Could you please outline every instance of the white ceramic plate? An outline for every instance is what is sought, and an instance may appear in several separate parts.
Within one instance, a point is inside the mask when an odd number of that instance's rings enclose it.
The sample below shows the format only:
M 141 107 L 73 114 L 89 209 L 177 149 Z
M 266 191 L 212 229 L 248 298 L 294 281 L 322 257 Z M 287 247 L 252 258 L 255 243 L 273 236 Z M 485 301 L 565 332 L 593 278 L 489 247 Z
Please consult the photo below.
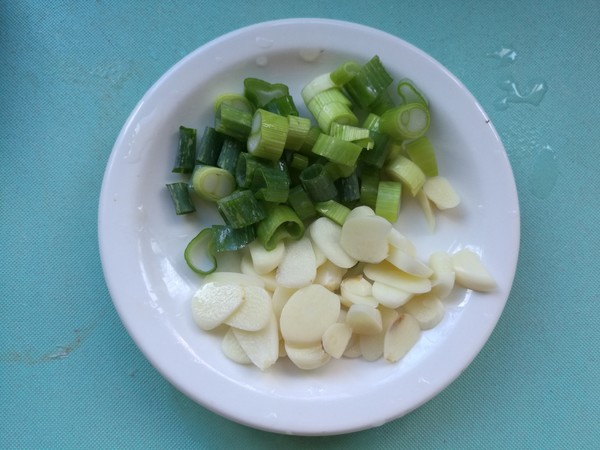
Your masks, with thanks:
M 105 172 L 99 206 L 99 241 L 104 274 L 117 311 L 132 338 L 157 370 L 183 393 L 216 413 L 246 425 L 275 432 L 312 435 L 344 433 L 377 426 L 410 412 L 436 395 L 462 372 L 482 348 L 501 315 L 513 281 L 519 248 L 519 212 L 515 183 L 503 145 L 485 113 L 465 87 L 435 60 L 397 37 L 361 25 L 322 19 L 292 19 L 262 23 L 232 32 L 206 44 L 176 64 L 146 93 L 129 117 L 115 144 Z M 440 169 L 463 197 L 459 210 L 437 215 L 437 232 L 429 233 L 419 209 L 407 201 L 397 226 L 415 243 L 423 259 L 436 250 L 454 251 L 467 246 L 479 253 L 500 286 L 494 293 L 481 294 L 459 289 L 446 301 L 447 313 L 442 323 L 424 334 L 412 351 L 397 364 L 351 360 L 333 361 L 318 371 L 300 371 L 284 360 L 264 373 L 253 366 L 236 365 L 221 354 L 219 336 L 198 330 L 190 315 L 190 299 L 202 280 L 187 268 L 182 255 L 187 242 L 204 226 L 219 220 L 213 209 L 204 204 L 193 218 L 176 216 L 164 185 L 177 179 L 171 172 L 180 124 L 200 129 L 213 124 L 212 104 L 217 94 L 228 91 L 241 92 L 244 77 L 256 77 L 288 84 L 297 103 L 302 106 L 299 90 L 307 81 L 350 58 L 364 63 L 377 53 L 395 79 L 410 78 L 425 92 L 431 104 L 432 124 L 429 134 L 438 152 Z

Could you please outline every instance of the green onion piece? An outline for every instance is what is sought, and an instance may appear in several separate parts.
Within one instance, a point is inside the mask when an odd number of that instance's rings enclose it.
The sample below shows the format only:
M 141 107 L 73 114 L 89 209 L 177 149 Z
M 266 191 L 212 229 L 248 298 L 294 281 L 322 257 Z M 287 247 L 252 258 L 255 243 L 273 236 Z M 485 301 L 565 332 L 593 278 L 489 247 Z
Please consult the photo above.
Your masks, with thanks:
M 412 161 L 429 177 L 433 177 L 438 175 L 438 167 L 434 148 L 430 140 L 425 135 L 419 138 L 406 144 L 406 151 Z
M 350 60 L 345 62 L 340 65 L 330 73 L 331 80 L 335 85 L 340 86 L 344 85 L 350 81 L 361 69 L 361 65 L 354 61 Z
M 317 126 L 312 126 L 309 130 L 303 143 L 299 151 L 304 154 L 312 154 L 312 148 L 317 139 L 321 133 L 321 129 Z
M 288 95 L 289 95 L 289 89 L 285 84 L 277 83 L 273 84 L 257 78 L 246 78 L 243 83 L 244 85 L 244 96 L 257 108 L 262 108 L 273 99 Z
M 376 54 L 374 57 L 361 67 L 360 71 L 350 80 L 344 86 L 346 91 L 355 104 L 362 108 L 366 108 L 373 104 L 379 95 L 391 85 L 393 79 L 386 70 Z
M 248 112 L 249 114 L 253 114 L 255 110 L 254 105 L 243 95 L 236 93 L 225 93 L 218 96 L 214 104 L 214 112 L 217 112 L 221 103 L 226 103 L 234 107 L 234 108 Z
M 225 251 L 236 251 L 243 248 L 256 239 L 255 227 L 253 225 L 237 229 L 227 225 L 213 225 L 212 228 L 214 234 L 215 248 L 217 253 Z
M 409 189 L 411 195 L 415 196 L 422 187 L 426 180 L 426 177 L 422 170 L 413 161 L 402 155 L 398 155 L 397 157 L 388 163 L 385 167 L 385 173 L 394 180 L 403 182 Z
M 189 192 L 188 184 L 184 182 L 175 182 L 166 185 L 171 198 L 177 215 L 189 214 L 195 211 L 195 206 Z
M 219 212 L 225 220 L 227 224 L 235 228 L 242 228 L 251 225 L 260 221 L 266 216 L 266 212 L 250 190 L 245 189 L 235 191 L 231 194 L 217 201 L 217 207 Z
M 345 125 L 337 123 L 333 123 L 330 129 L 330 133 L 329 134 L 333 137 L 348 141 L 354 142 L 359 141 L 370 138 L 370 130 L 366 128 L 358 127 L 349 125 Z
M 400 97 L 402 104 L 415 103 L 420 103 L 428 107 L 428 102 L 426 98 L 423 94 L 414 84 L 411 80 L 407 79 L 403 79 L 398 82 L 397 88 L 397 92 Z
M 430 116 L 429 109 L 424 105 L 420 103 L 409 103 L 388 110 L 382 114 L 379 125 L 380 131 L 398 140 L 411 139 L 415 139 L 424 135 L 429 128 L 430 122 Z
M 371 131 L 371 138 L 373 141 L 372 149 L 362 152 L 360 160 L 362 162 L 377 168 L 382 168 L 386 161 L 389 148 L 388 144 L 389 140 L 389 136 L 377 131 Z
M 196 143 L 197 129 L 180 126 L 179 129 L 179 139 L 176 160 L 172 172 L 177 173 L 191 173 L 195 165 Z
M 333 122 L 334 123 L 345 124 L 354 126 L 358 125 L 358 120 L 356 116 L 349 107 L 341 103 L 331 103 L 324 106 L 320 111 L 318 116 L 315 116 L 319 126 L 323 132 L 328 133 Z
M 311 80 L 301 91 L 301 95 L 305 104 L 307 106 L 316 95 L 324 91 L 337 87 L 330 77 L 330 73 L 324 73 Z
M 258 199 L 276 203 L 282 203 L 286 202 L 289 194 L 290 179 L 287 171 L 281 169 L 277 167 L 261 166 L 254 171 L 250 188 Z
M 236 169 L 235 177 L 238 187 L 243 188 L 249 188 L 252 182 L 256 169 L 265 165 L 264 161 L 245 152 L 241 152 L 238 158 Z
M 355 166 L 350 166 L 344 165 L 330 161 L 327 161 L 324 165 L 325 169 L 329 176 L 333 181 L 350 176 L 355 170 Z
M 215 128 L 207 126 L 204 130 L 203 134 L 196 151 L 196 164 L 216 165 L 224 140 L 225 136 L 217 132 Z
M 339 201 L 345 204 L 353 204 L 360 200 L 360 185 L 358 175 L 355 169 L 349 176 L 343 177 L 336 180 L 335 182 L 338 193 Z
M 315 143 L 312 150 L 313 153 L 324 157 L 333 162 L 343 165 L 354 167 L 362 151 L 362 147 L 352 142 L 324 134 L 321 134 Z
M 309 162 L 308 156 L 297 153 L 293 153 L 291 157 L 290 166 L 292 168 L 300 171 L 304 169 L 308 166 Z
M 184 258 L 189 268 L 199 275 L 207 275 L 214 272 L 217 268 L 217 260 L 215 254 L 215 246 L 214 233 L 212 228 L 208 227 L 199 232 L 187 245 L 184 251 Z M 195 261 L 201 253 L 200 248 L 202 246 L 206 257 L 209 261 L 209 265 L 207 269 L 201 269 Z
M 315 204 L 315 208 L 320 215 L 328 218 L 341 225 L 345 222 L 346 218 L 351 209 L 334 200 L 330 200 L 325 202 L 319 202 Z
M 360 204 L 371 207 L 374 210 L 376 206 L 377 195 L 380 179 L 380 171 L 374 167 L 364 166 L 361 169 L 359 176 L 360 182 Z
M 295 240 L 300 239 L 304 234 L 305 228 L 304 224 L 292 208 L 286 205 L 275 205 L 269 209 L 267 216 L 256 225 L 256 232 L 257 238 L 263 245 L 266 250 L 273 250 L 281 240 L 288 238 Z
M 384 112 L 397 106 L 394 102 L 388 91 L 384 89 L 380 94 L 375 100 L 369 107 L 369 110 L 373 113 L 379 115 L 383 114 Z
M 214 128 L 219 132 L 239 140 L 246 140 L 250 133 L 252 126 L 252 114 L 246 111 L 239 109 L 228 103 L 221 103 L 219 106 L 215 115 L 215 124 Z
M 365 118 L 362 124 L 362 128 L 365 128 L 371 131 L 379 131 L 380 116 L 376 114 L 371 112 Z
M 300 181 L 305 190 L 314 202 L 321 202 L 334 199 L 337 193 L 337 190 L 333 181 L 329 176 L 323 165 L 315 163 L 303 170 L 300 174 Z
M 299 114 L 292 96 L 288 95 L 275 98 L 264 105 L 263 109 L 276 114 L 287 117 L 291 115 L 294 116 L 298 116 Z
M 320 110 L 326 105 L 333 103 L 338 103 L 343 104 L 349 107 L 353 106 L 352 105 L 352 101 L 345 95 L 341 89 L 337 87 L 334 87 L 318 93 L 306 104 L 307 108 L 315 117 L 318 116 Z
M 287 115 L 288 123 L 288 132 L 286 137 L 285 148 L 296 151 L 300 150 L 306 139 L 312 125 L 309 118 L 291 115 Z
M 218 167 L 197 165 L 192 174 L 191 181 L 192 188 L 198 195 L 206 200 L 214 202 L 231 194 L 235 189 L 236 185 L 234 177 L 229 171 Z
M 391 140 L 391 138 L 388 143 L 387 152 L 386 162 L 388 162 L 394 159 L 400 154 L 406 153 L 405 152 L 405 150 L 404 143 L 400 141 Z
M 313 203 L 309 196 L 301 185 L 297 185 L 290 189 L 288 197 L 288 203 L 301 220 L 306 220 L 315 217 L 317 213 Z
M 288 128 L 288 122 L 287 118 L 259 108 L 255 113 L 252 122 L 252 129 L 247 141 L 247 148 L 249 153 L 255 156 L 274 161 L 279 160 L 282 155 L 286 141 Z
M 397 220 L 400 208 L 401 202 L 402 184 L 397 181 L 380 181 L 378 187 L 375 209 L 375 213 L 393 223 Z
M 225 137 L 219 156 L 216 163 L 217 166 L 229 172 L 235 176 L 237 164 L 239 156 L 245 149 L 244 143 L 230 137 Z

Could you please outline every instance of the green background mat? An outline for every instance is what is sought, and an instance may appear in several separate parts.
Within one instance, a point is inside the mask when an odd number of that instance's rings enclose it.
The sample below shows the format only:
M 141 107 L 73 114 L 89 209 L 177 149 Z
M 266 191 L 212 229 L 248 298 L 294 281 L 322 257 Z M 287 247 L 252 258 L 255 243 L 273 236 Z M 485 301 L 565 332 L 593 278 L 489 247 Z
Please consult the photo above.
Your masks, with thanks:
M 600 1 L 421 1 L 271 2 L 131 2 L 99 1 L 2 1 L 0 9 L 0 448 L 476 448 L 597 448 L 600 443 L 600 333 L 599 262 L 600 126 Z M 219 35 L 256 22 L 291 17 L 319 17 L 353 21 L 389 32 L 424 50 L 448 68 L 471 90 L 491 119 L 507 149 L 519 191 L 522 220 L 521 252 L 515 282 L 503 316 L 487 344 L 466 371 L 438 396 L 411 414 L 375 429 L 346 435 L 314 438 L 286 436 L 254 430 L 219 417 L 180 394 L 150 366 L 125 331 L 112 304 L 102 274 L 97 241 L 97 208 L 103 173 L 114 142 L 128 115 L 149 87 L 179 59 Z M 548 89 L 537 106 L 528 95 L 535 86 Z M 532 101 L 518 104 L 515 92 Z

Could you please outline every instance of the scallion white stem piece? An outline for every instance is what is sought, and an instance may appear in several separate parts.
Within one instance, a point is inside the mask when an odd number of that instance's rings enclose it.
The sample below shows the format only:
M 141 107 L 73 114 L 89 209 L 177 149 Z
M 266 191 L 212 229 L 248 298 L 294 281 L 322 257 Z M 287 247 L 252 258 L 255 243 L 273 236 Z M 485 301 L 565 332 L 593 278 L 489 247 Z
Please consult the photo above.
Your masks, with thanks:
M 252 120 L 252 127 L 247 142 L 247 148 L 249 153 L 255 156 L 274 161 L 277 161 L 281 156 L 286 143 L 288 128 L 288 118 L 262 109 L 257 109 Z
M 215 202 L 220 199 L 229 195 L 233 192 L 236 186 L 234 177 L 229 171 L 217 167 L 207 166 L 196 166 L 192 175 L 191 183 L 194 191 L 201 197 L 207 200 Z
M 386 165 L 385 172 L 389 177 L 395 180 L 403 182 L 409 189 L 411 195 L 415 196 L 423 186 L 426 180 L 426 177 L 422 170 L 413 162 L 409 159 L 402 155 L 398 155 L 396 158 Z
M 324 157 L 333 162 L 347 166 L 354 167 L 361 153 L 362 147 L 352 142 L 324 134 L 321 134 L 313 147 L 313 153 Z
M 381 116 L 379 124 L 379 130 L 391 137 L 398 140 L 413 139 L 419 138 L 425 134 L 429 128 L 430 122 L 430 116 L 429 109 L 424 105 L 420 103 L 408 103 L 385 111 Z

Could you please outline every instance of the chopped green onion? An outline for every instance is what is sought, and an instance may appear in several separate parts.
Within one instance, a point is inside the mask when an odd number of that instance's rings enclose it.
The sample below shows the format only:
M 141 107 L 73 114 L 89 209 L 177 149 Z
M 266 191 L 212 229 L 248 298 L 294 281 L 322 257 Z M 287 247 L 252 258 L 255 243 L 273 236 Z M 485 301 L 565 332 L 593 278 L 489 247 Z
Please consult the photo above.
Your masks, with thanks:
M 358 175 L 355 169 L 349 176 L 338 178 L 335 182 L 340 202 L 347 204 L 352 204 L 360 200 L 360 185 Z
M 234 228 L 242 228 L 265 219 L 266 213 L 264 209 L 255 197 L 252 191 L 244 189 L 235 191 L 231 194 L 217 201 L 217 207 L 219 212 L 228 224 Z
M 393 79 L 386 70 L 377 55 L 364 64 L 356 75 L 344 85 L 346 91 L 353 101 L 362 108 L 366 108 L 373 104 L 379 95 L 391 85 Z
M 318 126 L 312 126 L 309 130 L 303 143 L 299 151 L 304 154 L 312 154 L 312 148 L 317 139 L 322 132 Z
M 402 104 L 415 103 L 420 103 L 428 107 L 428 102 L 426 98 L 423 94 L 414 84 L 411 80 L 407 79 L 403 79 L 398 82 L 397 88 L 397 92 L 400 97 Z
M 399 155 L 385 166 L 385 173 L 392 179 L 403 182 L 409 189 L 409 190 L 414 197 L 422 187 L 426 180 L 426 177 L 422 170 L 412 161 L 403 155 Z
M 300 173 L 300 181 L 305 190 L 314 202 L 320 202 L 334 199 L 337 194 L 337 190 L 332 179 L 329 176 L 323 165 L 316 163 L 309 166 Z
M 362 166 L 359 176 L 360 182 L 360 203 L 375 209 L 380 179 L 380 172 L 376 168 L 367 166 Z
M 363 122 L 362 127 L 369 130 L 372 141 L 372 147 L 367 151 L 363 152 L 360 159 L 362 163 L 381 169 L 383 166 L 387 158 L 389 137 L 386 135 L 380 132 L 380 116 L 373 113 L 369 113 Z
M 257 108 L 262 108 L 273 99 L 284 96 L 289 95 L 289 88 L 284 84 L 278 83 L 272 84 L 264 80 L 256 78 L 246 78 L 243 83 L 244 85 L 244 96 Z
M 430 140 L 425 135 L 419 138 L 406 144 L 406 151 L 412 161 L 429 177 L 433 177 L 438 175 L 438 167 L 434 148 Z
M 315 78 L 305 85 L 301 91 L 301 95 L 305 104 L 308 105 L 315 96 L 320 93 L 329 89 L 337 87 L 336 85 L 332 80 L 329 73 L 323 73 Z
M 381 181 L 379 182 L 375 209 L 375 213 L 393 223 L 397 220 L 401 203 L 402 185 L 399 181 Z
M 177 173 L 192 173 L 195 163 L 197 129 L 180 126 L 179 129 L 179 138 L 178 149 L 175 163 L 172 172 Z
M 225 251 L 236 251 L 243 248 L 256 239 L 256 233 L 253 225 L 241 228 L 236 228 L 226 225 L 213 225 L 212 228 L 214 234 L 215 248 L 217 253 Z
M 216 165 L 224 140 L 224 135 L 219 133 L 215 128 L 207 126 L 205 128 L 196 151 L 196 164 Z
M 254 171 L 252 181 L 250 188 L 254 193 L 256 198 L 270 202 L 277 203 L 283 203 L 287 201 L 289 190 L 290 180 L 288 172 L 277 167 L 271 167 L 264 165 L 259 167 Z
M 293 153 L 291 157 L 290 166 L 292 168 L 300 171 L 304 169 L 308 166 L 309 162 L 308 156 L 297 153 Z
M 332 124 L 333 123 L 346 124 L 355 126 L 358 125 L 358 120 L 356 116 L 348 106 L 342 103 L 329 103 L 322 108 L 316 117 L 319 126 L 323 132 L 328 133 Z
M 235 177 L 238 187 L 243 188 L 249 188 L 252 182 L 256 169 L 265 165 L 264 161 L 246 152 L 241 152 L 238 158 Z
M 193 212 L 196 210 L 193 201 L 190 196 L 188 184 L 184 182 L 175 182 L 166 185 L 174 206 L 176 214 L 179 215 L 188 214 Z
M 351 166 L 345 165 L 330 161 L 327 161 L 324 165 L 326 171 L 330 178 L 334 181 L 338 180 L 338 179 L 347 177 L 355 171 L 355 166 Z
M 255 109 L 254 105 L 243 95 L 236 93 L 226 93 L 218 96 L 214 104 L 214 112 L 216 113 L 222 103 L 226 103 L 236 108 L 237 109 L 245 111 L 253 115 Z
M 309 196 L 301 185 L 297 185 L 290 189 L 288 197 L 288 203 L 301 220 L 306 220 L 315 217 L 317 213 L 313 203 Z
M 256 229 L 257 240 L 262 243 L 266 250 L 271 250 L 275 248 L 280 241 L 286 238 L 290 238 L 296 240 L 300 239 L 303 235 L 305 229 L 304 224 L 292 208 L 286 205 L 275 205 L 269 209 L 267 216 L 257 224 Z
M 228 171 L 224 169 L 216 167 L 198 165 L 192 174 L 191 183 L 194 191 L 201 197 L 209 201 L 215 202 L 220 199 L 229 195 L 233 192 L 236 186 L 234 176 Z
M 329 134 L 333 137 L 348 141 L 354 142 L 359 141 L 370 138 L 370 130 L 366 128 L 336 123 L 332 123 Z
M 230 137 L 225 137 L 219 156 L 216 163 L 216 166 L 226 170 L 235 176 L 237 164 L 240 155 L 245 149 L 244 143 Z
M 306 139 L 311 128 L 311 122 L 309 118 L 291 115 L 287 115 L 288 123 L 288 132 L 286 138 L 285 148 L 296 151 L 300 150 Z
M 324 106 L 333 103 L 340 103 L 345 105 L 349 107 L 352 106 L 351 100 L 343 93 L 341 89 L 337 87 L 334 87 L 318 93 L 306 104 L 308 110 L 316 117 Z
M 424 135 L 429 128 L 430 122 L 430 116 L 429 109 L 424 105 L 420 103 L 411 103 L 399 106 L 386 111 L 382 114 L 379 125 L 380 131 L 395 139 L 401 140 L 408 139 L 415 139 Z
M 371 131 L 379 131 L 380 116 L 374 113 L 370 112 L 365 118 L 362 124 L 362 128 L 365 128 Z
M 208 227 L 199 232 L 187 245 L 184 251 L 184 258 L 189 268 L 199 275 L 207 275 L 214 272 L 217 268 L 217 260 L 215 254 L 215 246 L 214 233 L 212 228 Z M 209 267 L 206 269 L 202 269 L 196 264 L 194 260 L 198 259 L 198 254 L 201 246 L 204 246 L 205 255 L 209 260 Z
M 346 61 L 339 66 L 330 73 L 330 78 L 333 83 L 338 86 L 344 85 L 350 81 L 359 72 L 361 68 L 360 64 L 354 61 Z
M 221 133 L 240 140 L 246 140 L 250 133 L 252 126 L 252 114 L 244 110 L 239 109 L 228 103 L 221 103 L 219 106 L 215 115 L 215 124 L 214 128 Z
M 387 90 L 383 90 L 380 94 L 375 100 L 369 107 L 369 110 L 373 113 L 379 115 L 383 114 L 386 111 L 396 106 L 392 98 Z
M 362 147 L 352 142 L 324 134 L 321 134 L 315 143 L 312 150 L 313 153 L 324 157 L 333 162 L 343 165 L 354 167 L 362 151 Z
M 263 109 L 276 114 L 287 117 L 288 116 L 298 116 L 299 114 L 293 99 L 291 95 L 283 95 L 285 96 L 278 97 L 271 100 L 266 104 L 264 105 Z
M 320 215 L 328 218 L 339 224 L 339 225 L 343 225 L 346 218 L 350 211 L 349 208 L 334 200 L 330 200 L 325 202 L 319 202 L 315 204 L 315 208 Z
M 386 160 L 388 162 L 392 160 L 402 153 L 405 153 L 404 143 L 400 141 L 396 141 L 390 139 L 388 143 L 387 153 Z
M 288 128 L 288 120 L 287 118 L 259 108 L 255 113 L 252 122 L 252 126 L 251 133 L 247 141 L 247 148 L 249 153 L 255 156 L 274 161 L 279 160 L 283 152 L 286 141 Z

